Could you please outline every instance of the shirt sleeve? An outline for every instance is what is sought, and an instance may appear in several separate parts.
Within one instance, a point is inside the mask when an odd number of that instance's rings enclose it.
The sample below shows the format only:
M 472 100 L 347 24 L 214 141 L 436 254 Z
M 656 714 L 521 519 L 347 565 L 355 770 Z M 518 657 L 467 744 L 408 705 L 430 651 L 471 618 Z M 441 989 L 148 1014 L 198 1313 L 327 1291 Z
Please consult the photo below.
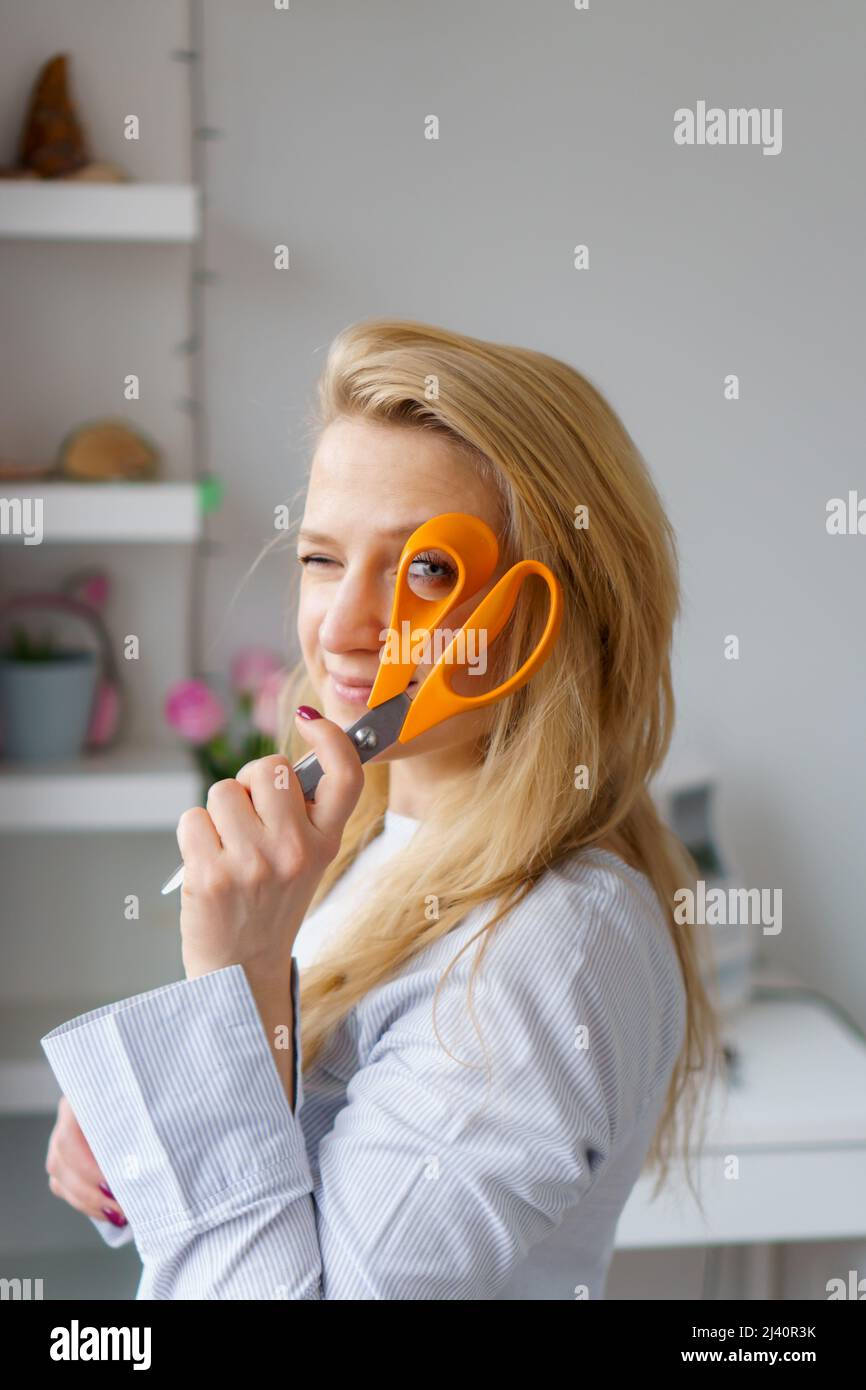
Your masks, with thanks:
M 292 960 L 297 1104 L 291 1111 L 245 973 L 239 965 L 161 988 L 77 1018 L 46 1035 L 42 1044 L 99 1163 L 129 1221 L 143 1265 L 138 1299 L 486 1299 L 494 1297 L 520 1260 L 586 1195 L 616 1144 L 650 1100 L 648 1080 L 660 1006 L 645 937 L 624 923 L 618 875 L 609 874 L 614 886 L 601 896 L 565 882 L 544 921 L 524 903 L 498 928 L 475 977 L 473 1001 L 485 1049 L 474 1048 L 465 1000 L 474 947 L 442 981 L 442 967 L 416 960 L 399 979 L 382 987 L 388 1021 L 370 1042 L 311 1168 L 298 1114 L 302 1102 L 298 965 Z M 436 1023 L 449 1055 L 432 1030 L 432 1001 L 438 983 Z

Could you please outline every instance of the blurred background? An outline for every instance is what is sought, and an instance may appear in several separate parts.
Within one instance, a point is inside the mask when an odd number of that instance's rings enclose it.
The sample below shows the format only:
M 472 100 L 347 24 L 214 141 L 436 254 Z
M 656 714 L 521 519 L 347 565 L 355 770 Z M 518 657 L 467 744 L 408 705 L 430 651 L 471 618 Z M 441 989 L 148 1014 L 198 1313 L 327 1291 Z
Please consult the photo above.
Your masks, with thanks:
M 610 1299 L 824 1298 L 866 1276 L 866 1002 L 863 580 L 866 548 L 862 434 L 865 194 L 861 168 L 866 14 L 858 0 L 686 0 L 519 4 L 514 0 L 255 3 L 233 0 L 2 0 L 0 66 L 0 652 L 0 893 L 3 957 L 0 1039 L 0 1276 L 44 1279 L 44 1297 L 132 1298 L 140 1269 L 132 1246 L 109 1250 L 92 1224 L 49 1194 L 44 1164 L 58 1093 L 38 1038 L 81 1011 L 182 977 L 176 902 L 158 890 L 177 862 L 176 818 L 242 749 L 268 747 L 273 679 L 294 657 L 288 552 L 278 544 L 247 574 L 275 530 L 275 509 L 300 507 L 313 387 L 332 335 L 356 319 L 387 313 L 542 350 L 576 365 L 611 400 L 646 458 L 679 536 L 685 604 L 677 641 L 678 736 L 656 794 L 712 884 L 781 894 L 780 931 L 736 923 L 717 928 L 717 980 L 731 1067 L 700 1165 L 704 1216 L 679 1184 L 653 1204 L 642 1178 L 621 1219 L 607 1293 Z M 783 111 L 782 146 L 675 144 L 674 111 L 699 106 Z

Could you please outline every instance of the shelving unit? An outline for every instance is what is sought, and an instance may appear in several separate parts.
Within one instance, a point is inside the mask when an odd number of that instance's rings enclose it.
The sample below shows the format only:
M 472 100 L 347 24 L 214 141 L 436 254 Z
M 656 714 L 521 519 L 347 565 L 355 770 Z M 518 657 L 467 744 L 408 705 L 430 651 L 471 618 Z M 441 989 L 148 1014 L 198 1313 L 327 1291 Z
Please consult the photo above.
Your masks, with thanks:
M 199 190 L 192 185 L 174 184 L 100 184 L 69 180 L 8 180 L 0 182 L 0 237 L 5 239 L 171 243 L 193 242 L 199 236 L 201 221 Z
M 155 660 L 161 661 L 149 698 L 175 676 L 206 674 L 199 611 L 204 591 L 203 562 L 209 550 L 207 516 L 219 503 L 219 485 L 210 477 L 204 366 L 204 298 L 216 275 L 207 265 L 204 238 L 205 143 L 219 135 L 206 121 L 202 75 L 204 11 L 201 0 L 190 0 L 186 22 L 163 18 L 166 63 L 183 63 L 189 114 L 190 163 L 170 168 L 183 182 L 101 183 L 73 180 L 0 180 L 0 238 L 10 259 L 17 255 L 34 301 L 19 300 L 27 320 L 20 347 L 43 380 L 62 365 L 62 351 L 51 338 L 43 361 L 37 352 L 44 327 L 40 274 L 43 259 L 65 266 L 86 313 L 87 294 L 100 290 L 102 265 L 135 285 L 139 263 L 145 266 L 141 293 L 161 282 L 162 255 L 188 312 L 173 346 L 185 378 L 170 403 L 163 371 L 150 412 L 175 408 L 192 422 L 165 454 L 172 476 L 146 481 L 0 480 L 6 511 L 0 514 L 0 548 L 15 589 L 52 585 L 65 570 L 64 555 L 44 555 L 46 547 L 69 547 L 70 568 L 99 560 L 99 547 L 112 547 L 112 566 L 122 570 L 116 592 L 120 606 L 140 613 L 142 600 L 172 607 Z M 0 1018 L 0 1120 L 12 1177 L 0 1215 L 3 1272 L 46 1274 L 46 1298 L 69 1288 L 81 1297 L 134 1297 L 136 1251 L 108 1251 L 81 1215 L 62 1206 L 47 1190 L 43 1158 L 60 1091 L 39 1040 L 58 1023 L 132 992 L 121 982 L 91 998 L 86 958 L 67 973 L 49 970 L 54 932 L 69 932 L 69 914 L 50 878 L 35 884 L 33 913 L 24 899 L 41 862 L 41 836 L 77 837 L 69 853 L 83 874 L 72 886 L 72 912 L 80 920 L 91 869 L 104 851 L 103 834 L 121 832 L 172 836 L 183 810 L 201 801 L 202 777 L 190 752 L 162 729 L 151 744 L 120 742 L 109 749 L 93 750 L 62 764 L 0 763 L 0 832 L 9 873 L 18 873 L 14 910 L 4 920 L 12 965 Z M 79 393 L 63 401 L 69 428 L 98 414 L 87 401 L 106 398 L 105 368 L 114 369 L 103 353 L 102 371 L 78 375 Z M 130 942 L 116 942 L 112 923 L 99 922 L 92 937 L 114 952 L 125 983 L 143 951 L 142 931 Z M 5 519 L 24 500 L 42 499 L 41 544 L 36 548 Z M 159 305 L 174 321 L 177 300 L 147 303 L 144 350 L 153 354 L 165 340 Z M 141 878 L 157 890 L 163 870 L 153 843 L 141 840 Z M 98 35 L 88 34 L 82 14 L 81 42 L 107 59 Z M 110 623 L 116 639 L 133 619 L 119 612 Z M 189 571 L 183 555 L 166 555 L 165 546 L 189 547 Z M 114 147 L 105 157 L 125 163 L 126 151 Z M 147 177 L 159 176 L 160 163 L 148 163 Z M 65 306 L 58 303 L 55 319 L 62 324 Z M 174 842 L 164 862 L 177 862 Z M 29 61 L 27 43 L 21 42 L 21 61 Z M 135 417 L 149 434 L 147 415 Z M 138 861 L 139 845 L 133 843 L 130 859 Z M 160 898 L 162 918 L 171 905 Z M 119 400 L 112 415 L 125 416 Z

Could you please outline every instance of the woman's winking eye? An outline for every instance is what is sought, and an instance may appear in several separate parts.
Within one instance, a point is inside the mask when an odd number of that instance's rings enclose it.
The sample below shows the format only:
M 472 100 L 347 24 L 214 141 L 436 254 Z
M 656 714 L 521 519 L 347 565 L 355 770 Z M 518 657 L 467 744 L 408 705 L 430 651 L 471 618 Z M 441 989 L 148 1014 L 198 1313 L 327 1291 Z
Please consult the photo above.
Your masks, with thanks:
M 314 555 L 297 556 L 299 563 L 305 566 L 311 564 L 326 564 L 335 563 L 327 557 L 313 554 Z

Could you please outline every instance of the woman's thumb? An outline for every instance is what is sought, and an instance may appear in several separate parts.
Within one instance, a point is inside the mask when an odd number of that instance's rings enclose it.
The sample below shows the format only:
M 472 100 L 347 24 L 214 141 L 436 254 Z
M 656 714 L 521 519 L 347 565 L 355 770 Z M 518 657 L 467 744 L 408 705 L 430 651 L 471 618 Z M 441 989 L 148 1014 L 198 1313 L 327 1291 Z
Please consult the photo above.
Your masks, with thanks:
M 323 772 L 312 801 L 307 803 L 308 818 L 322 834 L 340 839 L 346 822 L 357 804 L 364 786 L 364 774 L 356 746 L 341 727 L 310 707 L 301 705 L 295 712 L 296 727 L 314 752 Z

